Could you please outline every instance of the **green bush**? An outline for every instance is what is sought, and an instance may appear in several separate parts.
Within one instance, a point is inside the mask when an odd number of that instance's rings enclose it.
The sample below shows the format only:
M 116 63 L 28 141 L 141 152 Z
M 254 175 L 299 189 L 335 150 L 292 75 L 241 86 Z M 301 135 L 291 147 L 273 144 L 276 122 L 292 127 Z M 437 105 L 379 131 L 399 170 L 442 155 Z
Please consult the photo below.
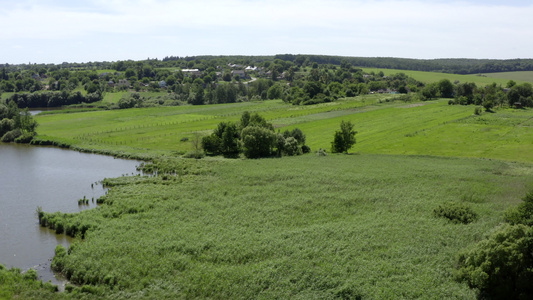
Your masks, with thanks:
M 202 151 L 190 151 L 183 155 L 184 158 L 191 158 L 200 159 L 205 157 L 205 153 Z
M 22 131 L 21 133 L 20 129 L 14 129 L 4 134 L 0 140 L 0 141 L 5 142 L 11 142 L 15 141 L 15 139 L 22 135 Z
M 254 158 L 267 157 L 271 155 L 273 149 L 276 144 L 277 140 L 277 136 L 275 132 L 269 129 L 263 127 L 253 126 L 248 126 L 242 130 L 243 151 L 244 155 L 248 158 Z
M 516 207 L 510 209 L 505 212 L 505 220 L 511 224 L 515 225 L 516 224 L 522 224 L 526 225 L 531 226 L 533 225 L 533 191 L 530 191 L 523 199 L 524 202 L 520 204 Z
M 38 278 L 38 274 L 37 274 L 36 270 L 32 269 L 30 269 L 24 273 L 23 278 L 26 280 L 36 280 Z
M 60 271 L 62 271 L 64 267 L 64 263 L 67 256 L 67 252 L 66 248 L 62 245 L 57 245 L 55 249 L 55 255 L 52 262 L 51 267 L 54 271 L 62 272 Z
M 283 149 L 284 149 L 284 153 L 288 156 L 293 156 L 301 154 L 301 149 L 298 144 L 298 141 L 293 137 L 289 137 L 285 139 L 285 143 Z
M 438 206 L 434 211 L 434 215 L 437 217 L 441 217 L 446 218 L 455 223 L 460 223 L 467 224 L 472 222 L 477 219 L 477 215 L 468 205 L 460 203 L 454 202 L 448 202 Z
M 210 155 L 218 155 L 220 152 L 221 142 L 221 138 L 214 134 L 210 134 L 212 135 L 204 136 L 202 139 L 202 147 L 207 154 Z
M 302 145 L 301 149 L 303 154 L 309 153 L 311 152 L 311 148 L 307 145 Z
M 479 289 L 481 293 L 480 299 L 533 299 L 533 251 L 533 229 L 527 226 L 505 224 L 486 239 L 477 244 L 471 249 L 460 254 L 458 262 L 459 267 L 456 275 L 458 280 L 467 282 L 470 287 Z

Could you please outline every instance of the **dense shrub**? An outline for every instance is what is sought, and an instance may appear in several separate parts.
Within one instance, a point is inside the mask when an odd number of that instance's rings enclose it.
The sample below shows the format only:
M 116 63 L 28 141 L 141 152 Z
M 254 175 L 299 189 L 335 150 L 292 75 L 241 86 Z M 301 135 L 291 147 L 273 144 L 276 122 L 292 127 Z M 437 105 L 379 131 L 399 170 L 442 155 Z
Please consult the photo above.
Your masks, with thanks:
M 5 118 L 0 121 L 0 137 L 4 135 L 6 133 L 14 129 L 15 128 L 15 124 L 14 120 L 6 118 Z
M 533 246 L 533 229 L 527 226 L 505 224 L 494 232 L 489 238 L 480 242 L 471 249 L 459 255 L 459 268 L 457 274 L 457 279 L 468 283 L 470 287 L 479 289 L 481 293 L 480 299 L 533 299 Z
M 34 132 L 22 132 L 22 134 L 16 138 L 15 139 L 14 141 L 17 143 L 26 143 L 26 144 L 31 142 L 35 134 Z
M 274 131 L 268 129 L 263 127 L 253 126 L 249 126 L 244 128 L 242 132 L 243 151 L 244 155 L 248 158 L 254 158 L 267 157 L 271 155 L 277 140 L 277 137 Z
M 467 205 L 461 203 L 453 202 L 449 202 L 438 206 L 434 211 L 434 215 L 437 217 L 441 217 L 446 218 L 455 223 L 460 223 L 467 224 L 472 222 L 477 219 L 477 214 Z
M 302 145 L 301 149 L 303 154 L 309 153 L 311 152 L 311 148 L 307 145 Z
M 210 155 L 216 155 L 220 154 L 221 140 L 221 138 L 214 134 L 210 134 L 212 135 L 204 136 L 202 139 L 202 147 L 207 154 Z
M 284 153 L 288 156 L 293 156 L 297 155 L 302 154 L 302 151 L 298 144 L 298 141 L 293 137 L 289 137 L 285 139 L 284 149 Z
M 526 225 L 531 226 L 533 225 L 533 191 L 531 191 L 523 198 L 523 202 L 516 207 L 517 208 L 512 208 L 506 211 L 505 216 L 505 220 L 511 224 L 522 224 Z
M 60 272 L 63 270 L 65 261 L 67 255 L 67 251 L 65 247 L 62 245 L 57 245 L 55 249 L 55 255 L 52 262 L 51 267 L 54 271 Z
M 20 137 L 22 134 L 22 132 L 18 129 L 14 129 L 16 130 L 12 130 L 6 133 L 1 137 L 0 141 L 5 142 L 14 142 L 16 138 Z

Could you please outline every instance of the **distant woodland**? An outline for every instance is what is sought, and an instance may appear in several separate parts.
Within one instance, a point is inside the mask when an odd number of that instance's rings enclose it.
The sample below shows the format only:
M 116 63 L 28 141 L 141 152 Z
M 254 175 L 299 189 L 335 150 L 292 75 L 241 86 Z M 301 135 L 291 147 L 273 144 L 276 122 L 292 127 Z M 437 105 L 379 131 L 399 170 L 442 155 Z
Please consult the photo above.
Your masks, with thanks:
M 96 103 L 103 109 L 120 109 L 136 107 L 216 104 L 275 99 L 280 99 L 294 105 L 307 105 L 335 101 L 342 98 L 374 93 L 389 93 L 406 94 L 405 100 L 426 100 L 442 97 L 456 99 L 450 104 L 467 104 L 482 105 L 487 109 L 497 106 L 533 106 L 533 87 L 527 83 L 519 85 L 511 81 L 505 86 L 494 85 L 489 89 L 483 89 L 474 84 L 445 81 L 425 84 L 400 72 L 386 76 L 381 72 L 365 73 L 362 68 L 373 68 L 473 74 L 495 72 L 526 71 L 533 70 L 533 59 L 497 60 L 462 59 L 443 59 L 427 60 L 396 58 L 373 58 L 309 55 L 280 54 L 273 56 L 205 56 L 183 57 L 172 56 L 161 59 L 150 59 L 139 61 L 93 62 L 83 63 L 0 65 L 0 94 L 5 93 L 2 97 L 7 103 L 13 101 L 19 108 L 32 107 L 57 107 L 71 105 Z M 118 92 L 127 92 L 119 101 L 103 101 L 106 95 Z M 141 93 L 161 93 L 156 96 Z

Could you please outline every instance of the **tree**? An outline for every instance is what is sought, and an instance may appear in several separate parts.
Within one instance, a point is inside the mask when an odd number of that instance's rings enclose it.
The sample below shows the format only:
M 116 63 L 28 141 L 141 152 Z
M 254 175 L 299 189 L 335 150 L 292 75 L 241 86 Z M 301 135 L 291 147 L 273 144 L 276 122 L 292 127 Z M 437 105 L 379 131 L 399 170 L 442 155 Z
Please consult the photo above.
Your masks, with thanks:
M 438 88 L 440 93 L 440 97 L 445 98 L 452 98 L 454 93 L 454 87 L 450 80 L 447 79 L 443 79 L 438 82 Z
M 237 128 L 235 124 L 229 121 L 226 126 L 222 135 L 221 144 L 221 152 L 225 157 L 232 158 L 238 157 L 240 152 L 239 141 L 239 137 Z
M 470 287 L 477 288 L 481 291 L 480 299 L 532 299 L 533 295 L 533 287 L 531 283 L 533 279 L 533 238 L 533 228 L 522 224 L 514 225 L 504 224 L 487 239 L 480 242 L 473 248 L 459 255 L 459 269 L 457 274 L 457 278 L 462 281 L 466 281 Z
M 348 151 L 356 142 L 355 136 L 358 132 L 353 130 L 354 126 L 350 121 L 346 122 L 342 119 L 340 126 L 340 130 L 335 132 L 334 137 L 332 144 L 332 152 L 347 153 Z
M 274 84 L 268 89 L 267 94 L 267 98 L 272 100 L 273 99 L 278 99 L 282 98 L 283 89 L 281 85 L 277 84 Z
M 243 151 L 244 155 L 248 158 L 254 158 L 267 157 L 271 155 L 276 144 L 278 140 L 276 133 L 268 128 L 256 126 L 249 126 L 244 128 L 242 132 Z

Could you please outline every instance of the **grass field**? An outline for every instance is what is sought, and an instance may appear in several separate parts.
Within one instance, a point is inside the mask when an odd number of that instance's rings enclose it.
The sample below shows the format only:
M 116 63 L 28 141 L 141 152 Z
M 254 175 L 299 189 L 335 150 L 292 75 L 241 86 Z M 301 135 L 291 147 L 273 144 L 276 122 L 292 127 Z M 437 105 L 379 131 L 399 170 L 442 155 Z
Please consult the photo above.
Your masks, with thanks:
M 519 82 L 526 82 L 533 83 L 533 71 L 518 71 L 516 72 L 507 72 L 489 73 L 485 73 L 482 75 L 492 78 L 500 78 L 508 80 L 513 80 Z
M 36 118 L 39 123 L 37 139 L 50 140 L 89 150 L 130 154 L 141 153 L 148 155 L 183 153 L 192 149 L 190 143 L 180 141 L 184 138 L 191 138 L 195 131 L 207 134 L 221 121 L 237 121 L 243 111 L 258 112 L 282 131 L 296 127 L 302 129 L 307 136 L 307 144 L 314 150 L 320 148 L 329 149 L 332 137 L 341 120 L 351 120 L 355 125 L 355 129 L 360 132 L 356 137 L 358 142 L 352 151 L 361 153 L 495 158 L 514 161 L 533 162 L 533 137 L 530 133 L 533 115 L 533 110 L 522 110 L 504 109 L 478 116 L 474 115 L 472 106 L 448 106 L 446 100 L 441 100 L 416 103 L 386 102 L 384 95 L 370 95 L 336 102 L 309 106 L 292 106 L 279 101 L 271 101 L 201 106 L 164 107 L 62 114 L 43 115 Z
M 158 176 L 135 176 L 103 180 L 111 189 L 102 206 L 76 214 L 46 213 L 46 219 L 66 230 L 87 229 L 85 237 L 70 248 L 69 255 L 56 256 L 56 261 L 70 280 L 82 285 L 58 296 L 62 298 L 164 299 L 477 299 L 477 291 L 454 279 L 457 254 L 482 239 L 502 222 L 504 210 L 519 203 L 526 192 L 533 188 L 533 110 L 498 109 L 493 113 L 474 114 L 474 106 L 450 106 L 447 99 L 412 103 L 393 101 L 394 95 L 369 95 L 335 102 L 308 106 L 292 106 L 279 101 L 250 102 L 218 105 L 163 107 L 42 115 L 37 115 L 39 139 L 68 144 L 78 149 L 152 158 L 160 171 Z M 180 141 L 196 132 L 209 133 L 220 121 L 238 121 L 243 111 L 258 112 L 280 130 L 299 128 L 307 135 L 307 143 L 313 150 L 328 148 L 341 120 L 351 121 L 355 126 L 357 142 L 350 155 L 331 154 L 322 157 L 312 153 L 301 156 L 253 160 L 210 157 L 201 160 L 183 159 L 176 155 L 191 150 L 191 143 Z M 433 216 L 433 210 L 447 202 L 464 203 L 478 215 L 478 219 L 466 226 Z M 28 298 L 39 298 L 28 292 Z
M 505 86 L 510 79 L 512 79 L 519 83 L 528 81 L 518 76 L 514 78 L 510 78 L 506 76 L 498 76 L 499 73 L 493 73 L 494 77 L 489 74 L 482 74 L 488 76 L 470 75 L 464 75 L 445 73 L 417 71 L 375 68 L 362 68 L 364 72 L 368 73 L 373 72 L 377 73 L 381 71 L 386 75 L 401 73 L 404 73 L 413 78 L 426 84 L 438 81 L 442 79 L 447 79 L 452 82 L 458 81 L 462 83 L 469 82 L 474 82 L 478 86 L 484 86 L 496 82 L 498 85 Z M 513 76 L 512 73 L 519 73 L 517 72 L 512 72 L 507 76 Z

